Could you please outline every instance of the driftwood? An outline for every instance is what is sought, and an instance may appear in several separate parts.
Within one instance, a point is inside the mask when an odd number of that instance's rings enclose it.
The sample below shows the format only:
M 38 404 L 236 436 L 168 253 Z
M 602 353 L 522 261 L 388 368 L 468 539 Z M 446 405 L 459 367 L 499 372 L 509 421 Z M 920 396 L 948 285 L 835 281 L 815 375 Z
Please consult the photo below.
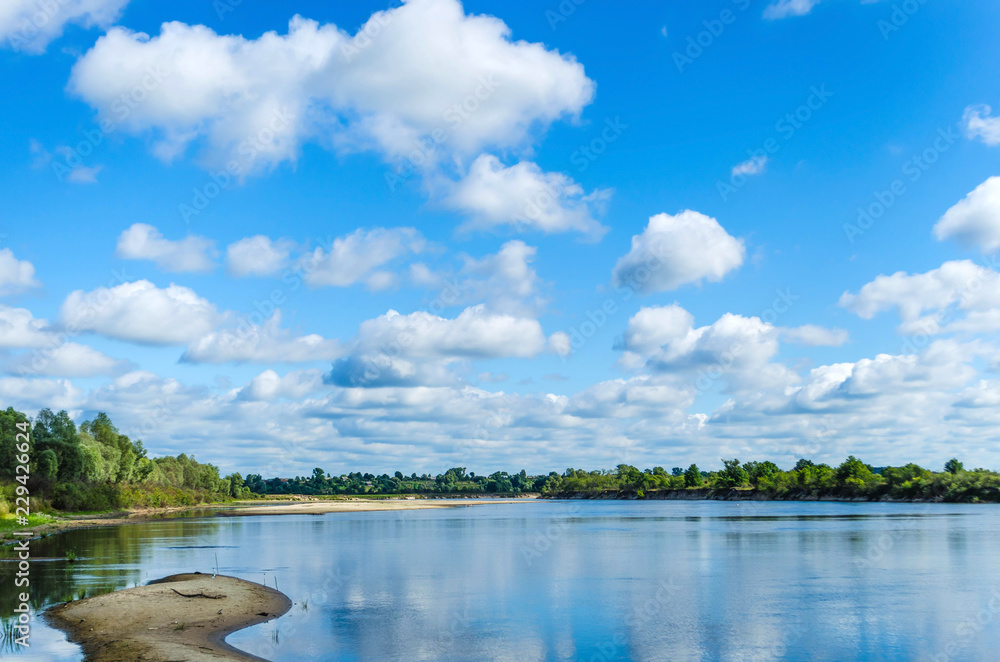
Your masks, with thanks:
M 176 590 L 172 588 L 171 590 L 175 593 L 183 597 L 188 598 L 195 598 L 199 597 L 211 599 L 221 599 L 227 597 L 223 594 L 207 594 L 202 592 L 191 594 L 186 594 Z

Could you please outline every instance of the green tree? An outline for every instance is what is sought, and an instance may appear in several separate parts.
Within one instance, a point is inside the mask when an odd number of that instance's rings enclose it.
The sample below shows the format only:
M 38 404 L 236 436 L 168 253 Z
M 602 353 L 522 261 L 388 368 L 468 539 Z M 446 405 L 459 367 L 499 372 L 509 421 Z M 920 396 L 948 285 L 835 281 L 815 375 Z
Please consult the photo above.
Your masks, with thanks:
M 23 438 L 17 441 L 17 435 L 22 433 L 24 425 L 30 423 L 26 415 L 9 407 L 4 411 L 0 411 L 0 479 L 11 479 L 15 478 L 16 454 L 16 445 L 23 442 Z M 18 428 L 18 424 L 22 424 L 22 428 Z
M 58 474 L 58 461 L 56 453 L 51 449 L 48 449 L 36 454 L 36 467 L 34 473 L 34 477 L 48 483 L 54 483 Z
M 742 467 L 738 459 L 728 460 L 723 459 L 724 469 L 717 474 L 716 480 L 722 487 L 736 487 L 746 485 L 749 481 L 749 475 L 746 469 Z
M 956 458 L 953 458 L 945 463 L 944 468 L 946 472 L 955 475 L 964 472 L 964 467 L 963 463 Z
M 751 461 L 743 465 L 749 476 L 750 482 L 757 484 L 761 479 L 770 477 L 780 472 L 780 468 L 772 462 L 768 461 L 761 462 Z
M 692 464 L 684 473 L 685 487 L 698 487 L 702 485 L 703 481 L 701 472 L 696 464 Z

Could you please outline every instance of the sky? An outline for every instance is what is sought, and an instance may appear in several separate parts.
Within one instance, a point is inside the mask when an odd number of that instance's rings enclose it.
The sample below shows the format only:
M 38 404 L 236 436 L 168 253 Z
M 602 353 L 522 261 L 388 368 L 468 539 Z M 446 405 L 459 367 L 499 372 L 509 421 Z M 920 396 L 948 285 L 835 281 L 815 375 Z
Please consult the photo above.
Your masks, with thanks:
M 837 464 L 851 453 L 876 466 L 914 461 L 937 470 L 953 455 L 972 466 L 1000 467 L 1000 172 L 1000 61 L 995 36 L 1000 10 L 995 2 L 808 0 L 602 3 L 573 0 L 534 3 L 440 0 L 263 3 L 255 0 L 8 0 L 0 11 L 0 115 L 0 404 L 28 412 L 66 409 L 79 423 L 103 411 L 154 455 L 186 453 L 230 471 L 290 476 L 313 470 L 439 473 L 450 466 L 541 473 L 573 467 L 721 465 L 720 458 L 770 459 L 787 468 L 800 456 Z

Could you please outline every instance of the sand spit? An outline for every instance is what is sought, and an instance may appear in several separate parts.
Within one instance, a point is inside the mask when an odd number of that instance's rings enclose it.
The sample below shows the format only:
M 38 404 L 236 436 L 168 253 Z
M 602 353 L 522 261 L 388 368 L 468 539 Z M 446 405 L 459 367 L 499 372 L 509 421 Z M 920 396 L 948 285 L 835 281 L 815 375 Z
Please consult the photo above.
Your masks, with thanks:
M 87 662 L 163 662 L 184 660 L 188 662 L 262 660 L 226 644 L 224 638 L 232 632 L 276 618 L 289 610 L 292 603 L 283 593 L 262 585 L 232 577 L 193 573 L 173 575 L 143 586 L 58 605 L 48 610 L 44 616 L 54 626 L 66 632 L 70 640 L 82 646 Z

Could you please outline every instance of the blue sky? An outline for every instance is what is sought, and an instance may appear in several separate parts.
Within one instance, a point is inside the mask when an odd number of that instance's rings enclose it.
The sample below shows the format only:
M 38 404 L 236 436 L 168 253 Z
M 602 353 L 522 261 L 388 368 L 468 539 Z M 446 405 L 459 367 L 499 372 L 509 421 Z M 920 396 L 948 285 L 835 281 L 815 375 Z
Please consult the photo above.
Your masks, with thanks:
M 1000 306 L 995 256 L 1000 243 L 1000 180 L 995 179 L 1000 125 L 989 106 L 999 104 L 996 3 L 815 1 L 603 4 L 563 2 L 532 6 L 446 0 L 287 4 L 67 0 L 52 14 L 34 1 L 18 0 L 0 14 L 3 140 L 0 299 L 3 402 L 33 413 L 42 407 L 65 408 L 81 421 L 103 409 L 158 454 L 186 452 L 230 470 L 288 475 L 313 468 L 438 471 L 456 464 L 475 470 L 703 464 L 725 457 L 839 460 L 851 452 L 875 464 L 916 460 L 934 467 L 957 454 L 973 465 L 996 466 Z M 878 216 L 859 224 L 859 208 Z

